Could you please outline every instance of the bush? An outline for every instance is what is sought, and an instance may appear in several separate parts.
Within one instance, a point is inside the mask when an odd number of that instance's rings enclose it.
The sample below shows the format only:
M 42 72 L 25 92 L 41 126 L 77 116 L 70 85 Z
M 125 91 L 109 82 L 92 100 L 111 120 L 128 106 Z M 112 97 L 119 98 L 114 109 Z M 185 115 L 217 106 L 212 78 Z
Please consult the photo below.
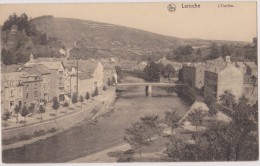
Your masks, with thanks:
M 106 91 L 107 87 L 105 85 L 103 88 L 103 91 Z
M 94 92 L 94 96 L 98 96 L 99 95 L 98 88 L 96 87 Z
M 16 137 L 12 137 L 8 139 L 3 139 L 2 142 L 3 145 L 6 145 L 14 143 L 18 141 L 18 138 Z
M 75 92 L 72 97 L 72 103 L 74 104 L 78 102 L 78 96 Z
M 87 92 L 85 98 L 87 100 L 91 99 L 90 98 L 89 92 Z
M 46 131 L 42 130 L 38 130 L 40 131 L 35 131 L 33 134 L 34 137 L 38 137 L 41 136 L 46 135 Z
M 68 107 L 69 105 L 68 101 L 67 103 L 66 101 L 63 105 L 64 107 Z
M 48 135 L 49 133 L 53 133 L 57 131 L 57 129 L 56 128 L 52 128 L 48 130 L 47 131 Z
M 56 116 L 58 114 L 54 113 L 49 113 L 50 116 Z
M 19 140 L 27 140 L 32 139 L 32 135 L 19 135 Z

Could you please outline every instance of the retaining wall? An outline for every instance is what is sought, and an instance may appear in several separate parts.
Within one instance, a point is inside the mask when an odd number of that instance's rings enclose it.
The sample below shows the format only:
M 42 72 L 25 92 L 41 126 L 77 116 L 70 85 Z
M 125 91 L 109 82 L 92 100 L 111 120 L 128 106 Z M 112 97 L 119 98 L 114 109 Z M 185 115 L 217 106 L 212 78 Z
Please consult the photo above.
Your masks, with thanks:
M 116 95 L 114 91 L 109 91 L 111 92 L 106 92 L 105 91 L 106 95 L 101 95 L 96 97 L 96 103 L 92 103 L 85 105 L 87 107 L 84 109 L 76 112 L 65 116 L 39 123 L 11 129 L 2 130 L 2 139 L 9 139 L 13 137 L 18 137 L 21 135 L 31 135 L 36 131 L 42 130 L 47 131 L 53 128 L 58 129 L 66 129 L 70 128 L 74 126 L 78 123 L 86 119 L 87 118 L 91 118 L 91 112 L 94 108 L 98 110 L 98 112 L 103 111 L 112 103 L 113 103 Z

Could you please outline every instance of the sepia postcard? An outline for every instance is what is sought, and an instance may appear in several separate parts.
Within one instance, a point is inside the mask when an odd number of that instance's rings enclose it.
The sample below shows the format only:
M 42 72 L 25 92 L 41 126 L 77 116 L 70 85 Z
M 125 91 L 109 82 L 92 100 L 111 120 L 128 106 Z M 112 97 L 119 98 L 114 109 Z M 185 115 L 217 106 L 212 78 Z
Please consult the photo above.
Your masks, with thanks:
M 191 2 L 147 2 L 55 3 L 40 3 L 0 4 L 1 52 L 1 139 L 2 163 L 145 163 L 215 162 L 250 161 L 252 165 L 259 161 L 258 89 L 257 24 L 257 1 L 243 2 L 239 1 Z

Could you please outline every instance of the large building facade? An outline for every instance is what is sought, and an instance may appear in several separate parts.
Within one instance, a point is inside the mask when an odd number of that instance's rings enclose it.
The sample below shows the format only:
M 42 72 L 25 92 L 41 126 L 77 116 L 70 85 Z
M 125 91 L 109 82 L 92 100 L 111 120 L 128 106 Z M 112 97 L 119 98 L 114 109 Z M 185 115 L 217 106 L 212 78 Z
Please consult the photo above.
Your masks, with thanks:
M 220 97 L 220 95 L 224 93 L 225 90 L 229 90 L 236 96 L 236 100 L 238 100 L 243 94 L 243 87 L 244 77 L 242 72 L 233 65 L 227 62 L 226 67 L 220 68 L 208 68 L 205 72 L 205 79 L 204 94 L 204 98 L 211 97 L 217 101 L 219 101 Z

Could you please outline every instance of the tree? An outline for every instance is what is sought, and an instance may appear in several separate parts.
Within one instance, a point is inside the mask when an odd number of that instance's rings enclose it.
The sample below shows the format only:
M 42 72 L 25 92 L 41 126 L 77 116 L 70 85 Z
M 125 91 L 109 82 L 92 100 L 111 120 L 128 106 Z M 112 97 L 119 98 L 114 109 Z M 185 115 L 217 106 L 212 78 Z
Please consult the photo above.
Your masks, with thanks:
M 121 67 L 119 66 L 115 66 L 116 73 L 119 79 L 121 79 L 123 76 L 123 72 Z
M 111 85 L 114 85 L 116 82 L 115 77 L 113 76 L 111 81 Z
M 66 112 L 67 110 L 67 106 L 68 108 L 69 104 L 70 103 L 66 102 L 62 105 L 66 108 Z
M 209 107 L 217 101 L 212 97 L 206 97 L 205 100 L 205 104 Z
M 5 122 L 5 126 L 8 119 L 9 119 L 11 115 L 9 111 L 7 110 L 5 110 L 2 116 L 2 120 L 6 121 Z
M 43 119 L 42 114 L 43 113 L 45 112 L 45 108 L 42 104 L 41 106 L 40 104 L 39 111 L 41 115 L 41 121 Z
M 98 96 L 99 95 L 98 88 L 96 87 L 94 92 L 94 96 Z
M 205 117 L 205 113 L 204 115 L 202 110 L 201 109 L 201 108 L 197 109 L 195 109 L 191 112 L 188 114 L 187 118 L 188 120 L 191 124 L 196 126 L 196 130 L 197 132 L 197 127 L 202 125 L 203 119 Z
M 89 92 L 87 92 L 85 98 L 87 100 L 91 99 L 90 98 Z
M 256 87 L 257 77 L 254 75 L 251 76 L 251 81 L 253 85 L 252 95 L 254 92 L 254 88 Z
M 33 103 L 31 103 L 28 109 L 29 113 L 33 113 L 35 110 L 35 104 Z
M 107 83 L 108 86 L 111 86 L 111 83 L 110 78 L 108 78 Z
M 3 48 L 1 51 L 1 61 L 4 63 L 2 64 L 9 65 L 13 64 L 13 56 L 10 51 Z
M 59 109 L 60 104 L 57 97 L 54 97 L 53 100 L 52 108 L 56 111 L 56 115 L 57 113 L 58 108 Z
M 164 119 L 166 124 L 171 128 L 171 133 L 173 137 L 173 130 L 178 127 L 179 127 L 179 122 L 181 118 L 178 114 L 178 110 L 175 108 L 171 111 L 166 111 L 165 114 L 165 119 Z
M 145 126 L 146 124 L 147 132 L 148 135 L 150 140 L 152 140 L 152 137 L 155 135 L 160 135 L 161 133 L 161 128 L 159 126 L 160 121 L 159 120 L 159 115 L 155 115 L 154 114 L 150 115 L 146 115 L 140 118 L 142 124 L 143 123 Z
M 216 43 L 213 43 L 210 47 L 210 52 L 208 56 L 208 59 L 215 59 L 219 57 L 220 57 L 220 55 L 218 47 Z
M 158 65 L 153 61 L 152 61 L 145 67 L 144 71 L 146 75 L 148 81 L 159 81 L 160 79 L 161 67 L 160 67 L 158 63 Z
M 211 106 L 210 104 L 209 111 L 208 112 L 210 116 L 216 116 L 216 115 L 218 112 L 218 110 L 214 104 L 212 104 Z
M 175 68 L 170 64 L 168 64 L 163 68 L 162 73 L 165 79 L 166 78 L 175 77 Z
M 73 93 L 72 99 L 72 103 L 75 104 L 78 102 L 78 97 L 77 93 Z
M 106 91 L 107 87 L 106 89 L 106 86 L 103 86 L 103 91 Z
M 188 148 L 188 144 L 181 139 L 178 139 L 171 137 L 169 143 L 166 143 L 166 148 L 165 152 L 164 152 L 171 161 L 185 161 L 192 160 L 192 158 L 188 157 L 189 152 L 190 154 L 190 149 Z
M 21 110 L 21 105 L 15 105 L 14 112 L 15 110 L 16 118 L 16 123 L 18 123 L 18 114 Z
M 23 106 L 22 110 L 21 111 L 21 116 L 24 117 L 24 121 L 26 122 L 26 117 L 29 113 L 29 112 L 26 106 Z
M 196 55 L 198 56 L 199 59 L 202 55 L 200 48 L 196 51 Z
M 219 96 L 220 97 L 219 102 L 220 100 L 222 104 L 229 108 L 232 108 L 235 103 L 236 103 L 235 99 L 235 95 L 233 95 L 233 93 L 229 90 L 225 90 L 224 93 Z
M 141 149 L 145 146 L 147 146 L 151 144 L 150 134 L 148 132 L 147 127 L 148 126 L 141 122 L 135 122 L 137 123 L 133 123 L 130 127 L 125 130 L 125 137 L 124 137 L 128 144 L 129 143 L 131 145 L 132 149 L 136 150 L 139 152 L 140 158 L 140 162 L 141 160 Z
M 82 95 L 81 94 L 79 100 L 81 103 L 81 109 L 82 107 L 82 102 L 84 102 L 84 99 Z

